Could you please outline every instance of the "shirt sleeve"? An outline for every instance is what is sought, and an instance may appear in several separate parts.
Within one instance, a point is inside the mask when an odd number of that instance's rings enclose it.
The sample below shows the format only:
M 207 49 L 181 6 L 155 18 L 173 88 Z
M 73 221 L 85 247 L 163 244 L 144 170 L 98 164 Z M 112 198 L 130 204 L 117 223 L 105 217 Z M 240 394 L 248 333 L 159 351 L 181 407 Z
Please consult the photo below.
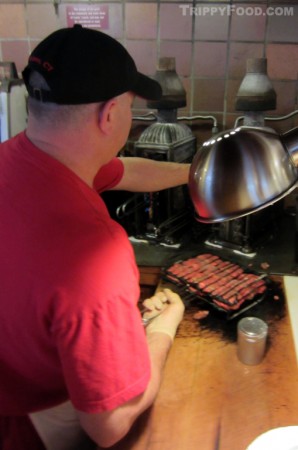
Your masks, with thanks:
M 53 320 L 52 330 L 62 367 L 64 378 L 70 398 L 76 409 L 89 413 L 108 411 L 116 408 L 144 392 L 150 379 L 151 369 L 149 353 L 145 332 L 137 304 L 139 296 L 139 275 L 131 246 L 120 226 L 109 222 L 106 226 L 101 226 L 101 233 L 92 240 L 91 251 L 78 259 L 83 262 L 76 270 L 74 266 L 67 277 L 67 287 L 57 293 L 55 316 Z M 100 252 L 95 254 L 94 249 L 100 246 Z
M 103 166 L 101 168 L 96 175 L 94 181 L 94 187 L 96 191 L 100 193 L 107 190 L 111 189 L 117 185 L 123 177 L 124 171 L 124 167 L 123 163 L 120 158 L 114 157 L 110 162 Z
M 150 367 L 148 349 L 146 343 L 145 334 L 141 321 L 136 312 L 131 309 L 128 315 L 124 308 L 118 306 L 124 299 L 118 298 L 113 301 L 114 307 L 110 306 L 105 311 L 99 310 L 85 315 L 84 311 L 78 319 L 69 321 L 67 327 L 60 329 L 57 336 L 59 341 L 58 347 L 68 391 L 71 400 L 76 409 L 88 413 L 98 413 L 115 409 L 136 397 L 144 392 L 150 379 Z M 101 319 L 104 313 L 105 319 Z

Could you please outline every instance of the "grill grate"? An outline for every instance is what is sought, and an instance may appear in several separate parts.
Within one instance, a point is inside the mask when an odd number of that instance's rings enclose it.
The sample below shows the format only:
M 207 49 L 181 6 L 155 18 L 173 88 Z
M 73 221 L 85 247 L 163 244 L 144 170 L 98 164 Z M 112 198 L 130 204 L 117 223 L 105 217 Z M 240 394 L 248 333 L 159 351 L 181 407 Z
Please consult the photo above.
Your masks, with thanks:
M 186 304 L 202 302 L 211 308 L 221 313 L 229 320 L 238 316 L 260 303 L 266 298 L 272 297 L 278 300 L 277 285 L 265 274 L 260 274 L 232 262 L 219 257 L 210 253 L 206 253 L 184 260 L 180 260 L 162 270 L 162 279 L 175 285 L 177 291 Z

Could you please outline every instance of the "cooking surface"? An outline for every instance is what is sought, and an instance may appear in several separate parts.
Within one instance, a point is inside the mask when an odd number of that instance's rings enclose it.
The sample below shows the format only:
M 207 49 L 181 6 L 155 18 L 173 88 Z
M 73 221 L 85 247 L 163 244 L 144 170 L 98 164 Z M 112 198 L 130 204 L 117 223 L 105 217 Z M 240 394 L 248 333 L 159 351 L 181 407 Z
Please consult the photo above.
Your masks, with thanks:
M 185 297 L 201 300 L 214 309 L 223 313 L 230 319 L 265 298 L 266 294 L 269 290 L 270 278 L 266 279 L 265 274 L 260 275 L 227 260 L 223 259 L 216 255 L 209 253 L 203 253 L 187 259 L 176 262 L 163 270 L 162 275 L 164 279 L 174 284 Z
M 263 242 L 257 250 L 254 257 L 243 256 L 225 248 L 220 249 L 208 246 L 204 243 L 206 239 L 198 240 L 194 240 L 190 237 L 190 233 L 182 237 L 180 248 L 167 247 L 162 245 L 152 245 L 145 243 L 133 242 L 134 249 L 138 265 L 141 266 L 166 266 L 175 261 L 181 259 L 185 259 L 201 253 L 205 253 L 209 251 L 220 256 L 245 266 L 256 271 L 270 274 L 287 275 L 298 275 L 298 262 L 295 261 L 295 248 L 298 244 L 295 237 L 295 217 L 285 213 L 276 231 L 275 235 L 269 235 L 266 241 Z

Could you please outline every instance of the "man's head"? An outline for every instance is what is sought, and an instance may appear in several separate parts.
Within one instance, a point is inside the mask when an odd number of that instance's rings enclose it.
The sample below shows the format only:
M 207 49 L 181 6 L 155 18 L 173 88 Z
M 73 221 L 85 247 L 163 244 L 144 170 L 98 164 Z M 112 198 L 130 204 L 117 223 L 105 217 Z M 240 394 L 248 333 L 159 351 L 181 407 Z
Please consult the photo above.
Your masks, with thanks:
M 159 99 L 161 95 L 161 87 L 156 81 L 138 72 L 133 60 L 124 47 L 116 40 L 102 32 L 85 28 L 76 24 L 73 28 L 67 28 L 56 31 L 43 40 L 34 50 L 30 56 L 28 64 L 23 73 L 23 78 L 30 96 L 38 101 L 55 103 L 62 105 L 74 105 L 103 102 L 129 91 L 140 97 L 152 100 Z M 29 83 L 31 71 L 40 72 L 50 89 L 36 88 Z

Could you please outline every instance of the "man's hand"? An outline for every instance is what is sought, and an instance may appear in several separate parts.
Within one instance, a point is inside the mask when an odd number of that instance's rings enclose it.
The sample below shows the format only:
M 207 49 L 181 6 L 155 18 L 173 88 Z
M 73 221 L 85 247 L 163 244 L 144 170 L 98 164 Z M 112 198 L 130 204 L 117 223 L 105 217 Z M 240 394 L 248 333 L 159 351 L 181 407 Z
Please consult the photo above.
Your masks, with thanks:
M 166 307 L 167 306 L 168 298 L 164 291 L 159 291 L 151 297 L 143 301 L 143 304 L 144 308 L 142 312 L 143 312 L 143 318 L 147 320 L 149 320 L 155 317 L 161 313 Z
M 164 333 L 170 336 L 172 340 L 174 339 L 178 326 L 182 320 L 185 307 L 179 295 L 169 289 L 165 289 L 159 292 L 149 299 L 145 300 L 143 303 L 147 310 L 143 317 L 147 319 L 152 317 L 153 319 L 146 327 L 147 336 L 157 332 Z

